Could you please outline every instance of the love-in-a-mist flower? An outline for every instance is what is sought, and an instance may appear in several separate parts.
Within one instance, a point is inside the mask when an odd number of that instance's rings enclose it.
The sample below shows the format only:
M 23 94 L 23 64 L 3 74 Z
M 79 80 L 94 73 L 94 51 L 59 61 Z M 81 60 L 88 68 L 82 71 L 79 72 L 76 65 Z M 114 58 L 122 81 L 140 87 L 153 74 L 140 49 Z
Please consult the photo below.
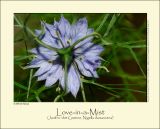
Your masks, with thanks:
M 92 77 L 97 78 L 98 76 L 96 71 L 97 67 L 99 67 L 101 63 L 99 54 L 103 51 L 103 47 L 99 45 L 92 43 L 93 38 L 91 34 L 95 31 L 94 30 L 90 28 L 88 28 L 88 24 L 86 18 L 79 19 L 76 23 L 72 25 L 63 17 L 62 16 L 59 22 L 54 21 L 54 23 L 52 24 L 48 24 L 44 22 L 41 22 L 43 29 L 44 30 L 37 30 L 35 31 L 35 35 L 45 44 L 53 49 L 46 48 L 43 44 L 29 51 L 34 54 L 35 54 L 35 58 L 32 60 L 28 66 L 28 68 L 39 68 L 34 75 L 38 77 L 38 81 L 46 80 L 45 81 L 45 86 L 47 87 L 51 86 L 57 82 L 58 80 L 63 90 L 65 90 L 68 94 L 70 91 L 75 98 L 79 90 L 80 86 L 80 76 Z

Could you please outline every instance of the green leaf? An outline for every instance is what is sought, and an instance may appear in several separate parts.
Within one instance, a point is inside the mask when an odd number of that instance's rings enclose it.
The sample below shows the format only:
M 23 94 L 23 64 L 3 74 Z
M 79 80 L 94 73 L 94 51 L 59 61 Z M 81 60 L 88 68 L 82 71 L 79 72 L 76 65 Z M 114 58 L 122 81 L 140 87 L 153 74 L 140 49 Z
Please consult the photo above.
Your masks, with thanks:
M 102 66 L 97 67 L 100 69 L 104 69 L 108 74 L 109 70 L 106 68 L 108 67 Z
M 108 94 L 112 95 L 118 98 L 121 96 L 117 95 L 118 94 L 118 93 L 110 88 L 107 87 L 101 84 L 93 82 L 93 81 L 88 80 L 81 78 L 81 81 L 85 82 L 83 83 L 93 84 L 93 85 L 106 90 Z M 116 94 L 116 95 L 114 94 L 115 92 Z
M 14 56 L 14 61 L 17 61 L 15 62 L 24 60 L 28 59 L 32 59 L 36 56 L 34 55 L 30 55 L 28 56 Z
M 103 19 L 102 21 L 96 30 L 96 32 L 100 31 L 107 20 L 109 16 L 109 14 L 106 14 Z
M 33 73 L 33 69 L 31 69 L 30 72 L 29 80 L 28 84 L 27 97 L 27 101 L 29 96 L 31 84 Z
M 22 89 L 27 91 L 27 87 L 17 82 L 14 82 L 14 85 Z
M 83 101 L 86 102 L 86 98 L 84 88 L 83 83 L 84 82 L 80 81 L 81 85 L 81 91 L 82 93 Z
M 131 49 L 129 49 L 132 55 L 140 69 L 144 77 L 145 79 L 146 77 L 146 76 L 142 68 L 136 55 L 134 51 L 130 48 Z
M 113 27 L 117 20 L 120 15 L 121 14 L 113 14 L 112 18 L 108 26 L 107 30 L 104 35 L 103 37 L 106 37 L 109 33 Z
M 28 88 L 25 86 L 15 81 L 14 80 L 14 85 L 19 88 L 24 89 L 22 90 L 28 91 Z M 36 93 L 32 90 L 29 90 L 33 93 Z

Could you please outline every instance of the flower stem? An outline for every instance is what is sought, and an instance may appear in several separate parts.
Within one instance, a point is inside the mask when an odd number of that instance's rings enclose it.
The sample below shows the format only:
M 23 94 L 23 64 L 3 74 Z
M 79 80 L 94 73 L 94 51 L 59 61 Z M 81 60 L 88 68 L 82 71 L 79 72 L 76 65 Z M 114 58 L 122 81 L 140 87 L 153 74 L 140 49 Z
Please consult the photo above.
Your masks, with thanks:
M 42 102 L 41 101 L 38 95 L 36 95 L 36 98 L 38 102 Z
M 99 66 L 98 68 L 103 69 L 107 72 L 108 72 L 110 71 L 106 68 L 108 67 L 103 66 Z
M 84 103 L 85 101 L 86 103 L 86 98 L 84 88 L 82 80 L 81 82 L 81 90 Z
M 64 49 L 65 45 L 64 47 L 63 43 L 60 37 L 60 34 L 57 30 L 56 33 L 61 44 Z
M 68 78 L 68 60 L 67 56 L 63 55 L 66 57 L 64 57 L 65 61 L 64 64 L 65 62 L 64 66 L 65 65 L 64 69 L 65 75 L 65 81 L 64 79 L 65 87 L 64 92 L 68 91 L 67 90 L 67 86 Z
M 37 93 L 38 95 L 43 92 L 43 91 L 49 89 L 44 86 L 43 86 L 41 87 L 37 90 Z
M 146 78 L 147 78 L 138 60 L 137 57 L 132 48 L 129 48 L 130 51 L 134 59 L 138 65 L 145 79 Z
M 59 100 L 61 97 L 62 101 L 65 101 L 63 100 L 63 96 L 65 96 L 67 92 L 67 87 L 68 83 L 67 85 L 68 77 L 68 67 L 69 63 L 67 55 L 64 55 L 64 73 L 65 71 L 64 76 L 64 85 L 65 87 L 63 92 L 61 93 L 63 94 L 58 95 L 54 100 L 54 102 L 60 101 Z
M 18 20 L 16 16 L 14 16 L 14 19 L 17 23 L 19 27 L 23 28 L 23 27 L 22 23 Z
M 64 97 L 66 94 L 65 90 L 64 92 L 61 93 L 63 94 L 59 94 L 54 100 L 54 102 L 58 102 L 60 98 L 64 103 L 63 95 Z
M 27 97 L 27 101 L 28 99 L 30 90 L 32 78 L 33 73 L 33 69 L 31 69 L 30 72 L 30 74 L 28 86 Z
M 61 94 L 57 96 L 54 100 L 54 102 L 58 102 L 58 101 L 61 97 L 62 95 Z
M 101 84 L 93 82 L 91 82 L 88 80 L 86 80 L 82 78 L 81 80 L 85 83 L 92 84 L 95 86 L 97 86 L 103 89 L 109 90 L 107 92 L 107 93 L 116 97 L 116 98 L 120 98 L 119 94 L 118 96 L 117 93 L 119 93 L 115 91 L 108 87 L 104 86 Z M 116 94 L 115 94 L 115 93 L 116 93 Z

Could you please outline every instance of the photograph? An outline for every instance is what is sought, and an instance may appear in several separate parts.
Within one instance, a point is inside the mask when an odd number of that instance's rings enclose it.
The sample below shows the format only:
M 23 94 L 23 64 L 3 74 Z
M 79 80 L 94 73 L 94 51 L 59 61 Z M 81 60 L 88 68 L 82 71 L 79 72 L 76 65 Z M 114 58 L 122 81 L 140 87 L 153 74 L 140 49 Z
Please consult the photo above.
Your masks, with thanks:
M 14 77 L 13 94 L 14 92 L 13 102 L 48 102 L 52 103 L 57 102 L 147 102 L 147 24 L 147 13 L 14 13 L 13 17 L 14 47 L 14 57 L 13 61 L 14 67 Z

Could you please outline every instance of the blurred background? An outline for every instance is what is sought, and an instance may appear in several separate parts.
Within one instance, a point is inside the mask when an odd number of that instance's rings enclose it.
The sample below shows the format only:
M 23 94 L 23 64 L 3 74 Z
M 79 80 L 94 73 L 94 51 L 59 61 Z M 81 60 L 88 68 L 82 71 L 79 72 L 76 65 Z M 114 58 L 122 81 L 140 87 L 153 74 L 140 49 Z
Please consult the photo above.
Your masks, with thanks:
M 87 102 L 146 102 L 147 100 L 147 36 L 147 14 L 137 13 L 110 14 L 100 13 L 86 13 L 80 14 L 72 13 L 66 14 L 42 13 L 30 14 L 23 13 L 19 14 L 15 14 L 15 16 L 25 27 L 29 27 L 33 31 L 36 29 L 41 29 L 41 24 L 39 23 L 43 20 L 51 24 L 56 20 L 58 21 L 62 15 L 67 19 L 73 24 L 80 18 L 86 17 L 88 21 L 89 28 L 92 28 L 101 35 L 104 41 L 109 44 L 104 45 L 105 50 L 100 56 L 105 60 L 101 63 L 104 68 L 97 69 L 99 77 L 98 79 L 86 78 L 84 82 L 83 82 L 86 99 Z M 28 64 L 32 58 L 30 54 L 26 51 L 37 46 L 34 39 L 24 28 L 19 27 L 18 23 L 14 20 L 14 87 L 14 102 L 35 102 L 39 101 L 44 102 L 53 102 L 55 98 L 59 95 L 58 82 L 52 87 L 46 89 L 44 86 L 45 81 L 37 82 L 37 77 L 31 77 L 35 72 L 37 70 L 23 69 Z M 63 100 L 58 101 L 73 102 L 84 102 L 81 91 L 80 89 L 78 93 L 76 100 L 71 94 L 64 96 Z M 98 43 L 102 41 L 95 38 L 93 42 Z M 106 67 L 109 71 L 107 73 Z

